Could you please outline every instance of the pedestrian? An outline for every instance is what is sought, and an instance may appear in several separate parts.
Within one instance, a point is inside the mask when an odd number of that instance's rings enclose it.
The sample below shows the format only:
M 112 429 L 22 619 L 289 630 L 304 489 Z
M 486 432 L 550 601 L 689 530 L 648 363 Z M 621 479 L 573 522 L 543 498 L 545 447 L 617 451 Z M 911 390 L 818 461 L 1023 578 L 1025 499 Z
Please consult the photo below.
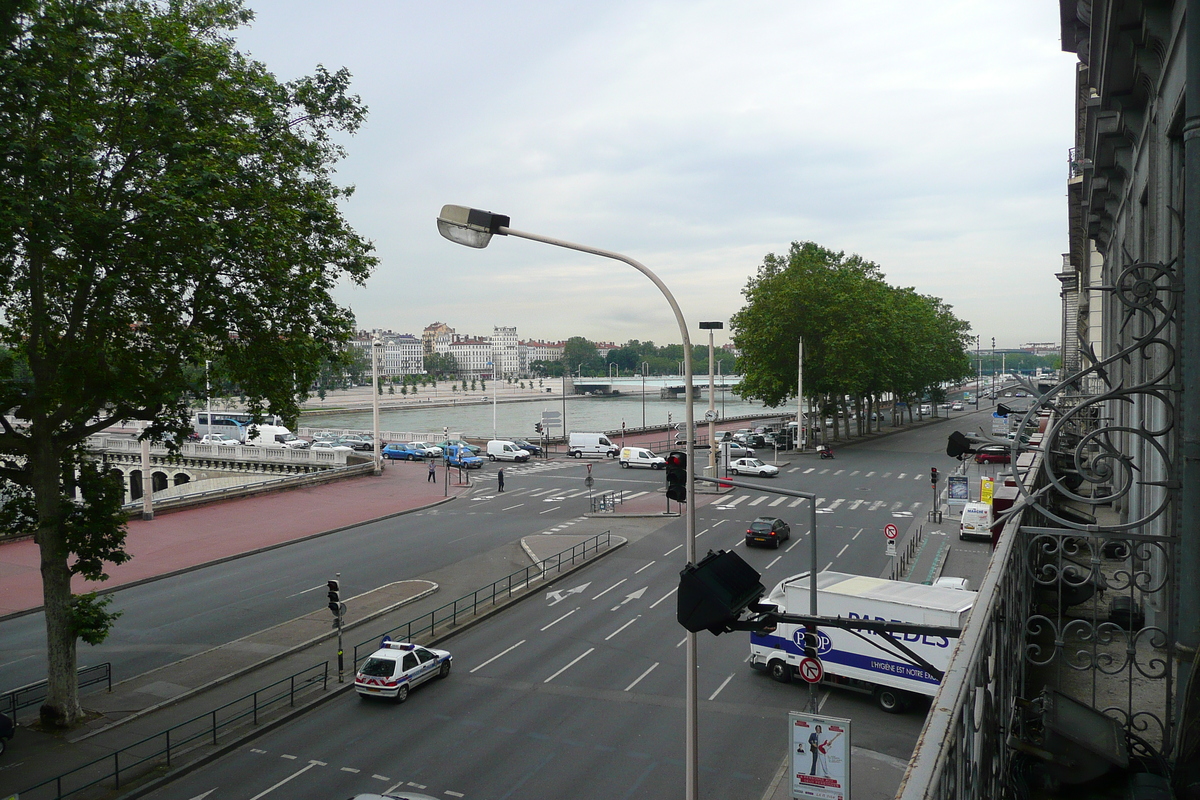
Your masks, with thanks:
M 504 491 L 504 472 L 502 468 L 497 472 L 498 484 L 498 491 L 503 494 Z
M 818 753 L 820 742 L 821 726 L 817 725 L 814 732 L 810 733 L 808 740 L 808 744 L 812 759 L 809 775 L 815 776 L 817 767 Z
M 427 482 L 436 482 L 435 463 L 430 459 L 428 466 L 428 473 Z

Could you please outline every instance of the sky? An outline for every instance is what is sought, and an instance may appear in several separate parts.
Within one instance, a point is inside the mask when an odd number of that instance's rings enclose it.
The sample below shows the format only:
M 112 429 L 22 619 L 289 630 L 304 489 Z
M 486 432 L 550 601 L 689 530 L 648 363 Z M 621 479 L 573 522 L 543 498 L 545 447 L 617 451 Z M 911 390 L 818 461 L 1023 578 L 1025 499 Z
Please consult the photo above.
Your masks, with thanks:
M 438 320 L 462 333 L 490 335 L 493 325 L 516 326 L 521 339 L 680 342 L 680 330 L 666 301 L 650 280 L 625 264 L 522 239 L 497 237 L 482 251 L 455 245 L 439 236 L 434 222 L 442 204 L 453 203 L 509 215 L 512 228 L 626 254 L 656 273 L 676 297 L 694 342 L 706 341 L 697 323 L 728 318 L 745 304 L 742 291 L 768 253 L 785 254 L 792 241 L 808 241 L 874 261 L 890 283 L 942 298 L 989 348 L 1061 338 L 1058 273 L 1067 247 L 1066 158 L 1073 141 L 1074 56 L 1061 51 L 1057 4 L 1051 0 L 992 2 L 818 2 L 811 0 L 536 2 L 409 2 L 405 0 L 245 0 L 257 19 L 235 33 L 239 47 L 285 81 L 313 72 L 316 65 L 348 69 L 369 115 L 337 169 L 336 182 L 357 187 L 342 209 L 355 230 L 374 243 L 381 263 L 363 287 L 339 285 L 334 299 L 354 310 L 359 326 L 413 333 Z

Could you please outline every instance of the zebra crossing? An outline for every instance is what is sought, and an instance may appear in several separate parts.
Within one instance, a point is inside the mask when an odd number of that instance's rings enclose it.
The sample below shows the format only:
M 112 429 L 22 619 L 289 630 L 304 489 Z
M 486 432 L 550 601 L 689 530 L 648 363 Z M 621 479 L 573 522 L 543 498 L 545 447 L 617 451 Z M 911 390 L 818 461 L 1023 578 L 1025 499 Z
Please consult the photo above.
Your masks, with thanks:
M 522 498 L 538 500 L 545 502 L 557 502 L 597 494 L 596 489 L 564 489 L 557 487 L 530 487 L 529 488 L 507 489 L 502 497 L 498 494 L 475 495 L 470 498 L 470 502 L 477 503 L 492 501 L 499 499 L 510 500 L 514 498 Z M 625 494 L 623 500 L 627 502 L 650 493 L 649 491 L 639 491 Z
M 818 497 L 816 502 L 818 514 L 834 513 L 840 509 L 845 510 L 889 513 L 892 517 L 903 518 L 913 517 L 923 504 L 919 502 L 873 500 L 860 498 L 832 498 Z M 794 508 L 808 501 L 804 498 L 781 497 L 773 499 L 768 495 L 743 494 L 716 502 L 712 507 L 719 510 L 736 510 L 758 506 L 766 503 L 765 507 L 772 508 L 786 504 L 786 508 Z
M 893 478 L 897 480 L 904 480 L 910 477 L 909 473 L 903 472 L 898 473 L 888 472 L 878 473 L 874 470 L 870 471 L 853 470 L 847 474 L 845 470 L 832 467 L 821 468 L 817 467 L 810 467 L 806 468 L 798 466 L 787 470 L 788 474 L 799 472 L 806 475 L 810 474 L 823 475 L 829 474 L 838 475 L 844 475 L 848 477 L 874 477 L 878 475 L 883 478 Z M 911 476 L 915 480 L 920 480 L 923 476 L 919 473 Z
M 502 465 L 506 472 L 514 476 L 535 474 L 575 468 L 583 472 L 585 464 L 598 462 L 594 461 L 572 460 L 557 460 L 555 461 L 531 461 L 520 464 Z

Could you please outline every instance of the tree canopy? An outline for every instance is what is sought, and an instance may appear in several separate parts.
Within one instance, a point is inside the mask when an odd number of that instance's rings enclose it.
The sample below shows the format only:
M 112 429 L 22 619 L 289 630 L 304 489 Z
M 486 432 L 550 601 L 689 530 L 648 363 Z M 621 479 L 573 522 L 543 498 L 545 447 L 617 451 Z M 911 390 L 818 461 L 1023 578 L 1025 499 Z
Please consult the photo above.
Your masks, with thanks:
M 26 0 L 9 8 L 0 30 L 0 269 L 0 478 L 29 503 L 28 523 L 41 550 L 49 667 L 44 722 L 70 724 L 80 715 L 75 682 L 75 644 L 81 617 L 96 621 L 96 612 L 71 597 L 71 573 L 103 577 L 103 563 L 121 560 L 121 528 L 104 475 L 83 480 L 81 442 L 118 419 L 151 419 L 150 438 L 190 430 L 189 402 L 204 391 L 194 378 L 206 359 L 219 359 L 252 410 L 295 418 L 302 397 L 353 330 L 351 313 L 333 302 L 330 291 L 341 278 L 361 283 L 375 264 L 371 244 L 350 229 L 337 207 L 351 192 L 332 183 L 333 165 L 344 155 L 338 137 L 356 130 L 367 113 L 356 96 L 348 95 L 349 73 L 317 68 L 313 75 L 284 83 L 235 49 L 228 33 L 252 18 L 239 0 Z M 82 509 L 83 521 L 74 525 L 67 508 Z
M 740 354 L 738 368 L 743 377 L 737 389 L 743 397 L 759 399 L 775 407 L 796 396 L 798 379 L 798 343 L 804 339 L 804 391 L 815 407 L 850 399 L 875 399 L 888 392 L 898 399 L 918 398 L 947 381 L 954 381 L 971 374 L 966 352 L 969 324 L 957 319 L 940 299 L 918 294 L 912 289 L 889 286 L 877 265 L 856 255 L 832 251 L 811 242 L 793 243 L 785 257 L 769 253 L 744 290 L 746 305 L 731 318 L 731 337 Z

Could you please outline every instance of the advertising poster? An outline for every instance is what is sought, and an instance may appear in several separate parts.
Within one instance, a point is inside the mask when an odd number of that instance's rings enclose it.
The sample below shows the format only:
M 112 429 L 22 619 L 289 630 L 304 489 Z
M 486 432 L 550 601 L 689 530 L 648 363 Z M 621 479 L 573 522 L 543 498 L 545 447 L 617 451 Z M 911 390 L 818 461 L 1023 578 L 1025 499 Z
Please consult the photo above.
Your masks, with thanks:
M 850 720 L 800 712 L 789 712 L 791 752 L 792 799 L 817 798 L 821 800 L 848 800 L 850 796 Z
M 980 502 L 986 503 L 990 505 L 992 504 L 993 491 L 994 489 L 993 478 L 985 477 L 981 478 L 980 487 Z
M 969 501 L 969 487 L 967 475 L 952 475 L 947 478 L 948 493 L 947 498 L 949 506 L 962 505 Z

